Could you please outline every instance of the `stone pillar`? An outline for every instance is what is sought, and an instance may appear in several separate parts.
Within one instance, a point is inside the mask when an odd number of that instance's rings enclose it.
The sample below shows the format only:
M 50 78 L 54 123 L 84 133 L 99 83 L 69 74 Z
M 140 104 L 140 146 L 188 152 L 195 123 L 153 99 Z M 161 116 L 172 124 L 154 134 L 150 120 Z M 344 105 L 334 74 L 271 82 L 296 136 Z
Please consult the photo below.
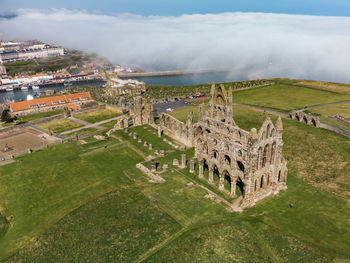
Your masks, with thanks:
M 204 162 L 199 162 L 199 178 L 203 178 L 204 176 Z
M 157 128 L 158 136 L 159 137 L 161 137 L 161 128 L 159 124 Z
M 135 132 L 133 135 L 133 139 L 137 139 L 137 134 Z
M 144 143 L 144 147 L 147 147 L 148 145 L 146 141 Z
M 151 144 L 149 144 L 148 148 L 149 150 L 153 150 L 153 145 Z
M 128 119 L 126 117 L 123 121 L 123 125 L 125 129 L 126 128 L 127 129 L 129 125 Z
M 224 189 L 224 175 L 223 172 L 220 176 L 219 181 L 219 190 L 223 191 Z
M 181 154 L 181 164 L 180 168 L 185 168 L 186 166 L 186 154 Z
M 209 183 L 213 183 L 213 178 L 214 168 L 212 167 L 210 168 L 209 169 Z
M 231 197 L 236 196 L 236 188 L 237 180 L 236 180 L 231 177 L 231 184 L 230 195 Z
M 195 161 L 196 160 L 192 159 L 190 161 L 190 168 L 189 172 L 192 173 L 196 172 L 195 171 Z
M 173 159 L 173 165 L 175 166 L 179 166 L 179 162 L 178 159 Z
M 154 172 L 156 171 L 156 164 L 155 159 L 152 159 L 152 166 L 151 171 Z

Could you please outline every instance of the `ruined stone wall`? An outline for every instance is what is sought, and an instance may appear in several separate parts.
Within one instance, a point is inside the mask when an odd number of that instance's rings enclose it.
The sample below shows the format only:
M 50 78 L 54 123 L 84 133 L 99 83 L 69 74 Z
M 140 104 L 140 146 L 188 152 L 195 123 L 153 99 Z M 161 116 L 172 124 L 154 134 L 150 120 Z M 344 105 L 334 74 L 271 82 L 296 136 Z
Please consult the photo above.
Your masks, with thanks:
M 320 121 L 319 117 L 315 116 L 311 114 L 306 113 L 302 111 L 293 111 L 289 113 L 288 117 L 294 120 L 297 120 L 304 123 L 315 127 L 319 127 L 320 125 Z
M 213 84 L 211 95 L 212 97 L 209 104 L 209 110 L 202 114 L 202 108 L 199 109 L 199 121 L 194 126 L 194 134 L 195 156 L 198 160 L 199 166 L 199 177 L 207 180 L 212 184 L 216 184 L 220 190 L 232 196 L 236 196 L 236 186 L 238 186 L 243 195 L 242 207 L 254 205 L 259 200 L 286 188 L 287 169 L 285 160 L 282 154 L 283 142 L 282 137 L 283 127 L 281 118 L 278 119 L 275 125 L 267 117 L 258 133 L 255 128 L 248 132 L 238 127 L 235 123 L 232 116 L 232 91 L 226 92 L 224 86 L 220 86 L 217 90 Z M 208 178 L 205 178 L 205 169 L 208 169 Z
M 160 113 L 160 123 L 158 127 L 160 135 L 162 133 L 163 133 L 185 145 L 187 147 L 193 147 L 193 139 L 194 135 L 193 124 L 193 113 L 190 113 L 187 119 L 186 123 L 184 123 L 178 120 L 172 116 L 168 114 L 164 113 Z

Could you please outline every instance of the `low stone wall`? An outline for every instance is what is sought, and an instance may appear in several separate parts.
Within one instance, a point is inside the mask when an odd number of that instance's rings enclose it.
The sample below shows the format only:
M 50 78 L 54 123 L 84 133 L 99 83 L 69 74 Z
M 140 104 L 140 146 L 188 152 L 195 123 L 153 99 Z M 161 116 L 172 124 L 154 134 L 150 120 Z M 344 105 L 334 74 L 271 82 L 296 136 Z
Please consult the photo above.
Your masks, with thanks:
M 41 145 L 36 147 L 31 148 L 31 153 L 35 152 L 47 147 L 59 144 L 60 144 L 64 141 L 56 141 L 56 142 L 45 145 Z M 24 150 L 26 151 L 18 152 L 15 153 L 14 152 L 13 157 L 23 156 L 21 155 L 29 154 L 29 151 L 28 150 Z
M 78 138 L 74 135 L 70 137 L 64 138 L 63 141 L 74 141 L 84 139 L 98 134 L 101 133 L 101 130 L 98 130 L 90 133 L 84 134 L 80 134 L 79 133 Z
M 159 176 L 154 174 L 146 167 L 141 163 L 137 163 L 139 164 L 136 164 L 136 168 L 138 168 L 139 169 L 149 177 L 152 179 L 149 181 L 156 183 L 163 183 L 167 181 L 163 178 Z
M 24 124 L 9 126 L 11 127 L 7 127 L 0 129 L 0 134 L 2 133 L 6 133 L 11 132 L 16 130 L 21 129 L 28 126 L 30 124 L 28 123 L 24 123 Z

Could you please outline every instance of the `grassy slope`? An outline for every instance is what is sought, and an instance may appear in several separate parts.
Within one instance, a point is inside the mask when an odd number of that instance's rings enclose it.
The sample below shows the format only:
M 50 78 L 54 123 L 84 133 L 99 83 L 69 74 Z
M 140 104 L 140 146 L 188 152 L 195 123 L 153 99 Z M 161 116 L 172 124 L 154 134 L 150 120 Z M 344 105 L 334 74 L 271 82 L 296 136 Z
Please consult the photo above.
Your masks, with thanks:
M 81 120 L 86 121 L 91 123 L 95 123 L 104 120 L 119 116 L 121 114 L 117 112 L 109 109 L 101 109 L 99 110 L 98 110 L 87 113 L 78 114 L 73 117 L 75 117 Z

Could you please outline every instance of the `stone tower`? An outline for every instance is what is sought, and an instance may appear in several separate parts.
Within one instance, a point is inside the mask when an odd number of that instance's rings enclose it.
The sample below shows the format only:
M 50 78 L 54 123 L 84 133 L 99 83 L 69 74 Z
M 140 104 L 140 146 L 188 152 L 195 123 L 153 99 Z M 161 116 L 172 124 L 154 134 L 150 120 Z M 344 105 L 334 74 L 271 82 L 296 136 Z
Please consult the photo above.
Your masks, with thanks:
M 135 126 L 147 124 L 153 124 L 154 122 L 154 113 L 153 104 L 140 96 L 136 96 L 135 98 L 134 96 L 134 109 L 132 113 L 134 121 Z

